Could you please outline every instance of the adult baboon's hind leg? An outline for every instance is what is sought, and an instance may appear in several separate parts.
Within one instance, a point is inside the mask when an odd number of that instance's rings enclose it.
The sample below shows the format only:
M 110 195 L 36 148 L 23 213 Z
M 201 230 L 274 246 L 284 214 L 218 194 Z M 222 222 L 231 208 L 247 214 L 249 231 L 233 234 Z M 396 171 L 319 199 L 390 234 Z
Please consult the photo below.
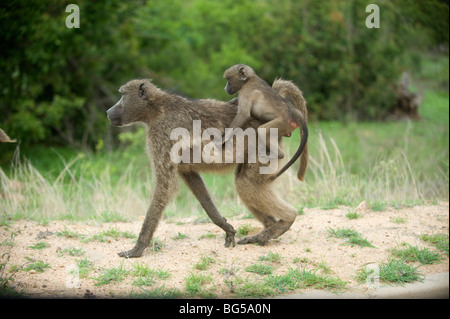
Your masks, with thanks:
M 236 231 L 234 229 L 227 221 L 219 212 L 215 206 L 203 181 L 200 175 L 196 172 L 186 172 L 181 174 L 181 176 L 187 185 L 191 190 L 206 212 L 211 219 L 214 223 L 225 231 L 226 235 L 225 243 L 225 247 L 235 246 L 235 239 L 234 239 Z
M 272 188 L 272 184 L 264 180 L 259 173 L 257 165 L 248 166 L 246 169 L 241 169 L 237 172 L 235 181 L 237 190 L 240 197 L 244 203 L 257 218 L 264 224 L 266 228 L 257 234 L 252 236 L 245 237 L 237 242 L 240 244 L 257 243 L 261 245 L 265 245 L 270 240 L 278 237 L 285 233 L 291 226 L 295 220 L 297 214 L 295 208 L 284 201 L 275 194 Z

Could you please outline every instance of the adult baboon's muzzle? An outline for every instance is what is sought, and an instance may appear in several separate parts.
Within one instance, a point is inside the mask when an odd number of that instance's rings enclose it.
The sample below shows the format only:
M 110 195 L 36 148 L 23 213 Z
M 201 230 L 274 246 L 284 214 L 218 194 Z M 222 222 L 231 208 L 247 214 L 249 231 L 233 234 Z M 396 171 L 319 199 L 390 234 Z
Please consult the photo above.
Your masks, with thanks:
M 110 120 L 111 125 L 116 126 L 122 126 L 122 118 L 120 112 L 118 112 L 116 108 L 117 104 L 115 105 L 106 111 L 108 119 Z

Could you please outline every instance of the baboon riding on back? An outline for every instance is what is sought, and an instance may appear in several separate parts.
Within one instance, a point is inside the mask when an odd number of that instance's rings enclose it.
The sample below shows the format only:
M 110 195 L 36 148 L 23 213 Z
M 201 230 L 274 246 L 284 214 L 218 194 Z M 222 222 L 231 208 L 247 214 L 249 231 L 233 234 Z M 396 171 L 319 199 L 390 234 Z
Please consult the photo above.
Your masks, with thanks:
M 224 161 L 219 163 L 191 162 L 176 163 L 170 159 L 171 148 L 176 142 L 170 138 L 172 130 L 183 127 L 192 134 L 194 120 L 201 120 L 203 128 L 217 128 L 223 133 L 237 115 L 236 100 L 224 102 L 212 99 L 193 100 L 162 91 L 148 80 L 132 80 L 121 87 L 119 91 L 122 95 L 118 103 L 107 111 L 108 118 L 113 126 L 123 126 L 138 122 L 144 123 L 147 129 L 146 143 L 153 169 L 153 175 L 156 182 L 151 202 L 146 214 L 136 245 L 130 250 L 119 253 L 121 257 L 140 257 L 145 249 L 149 245 L 165 208 L 178 190 L 178 175 L 186 183 L 213 222 L 225 231 L 225 247 L 235 246 L 235 230 L 218 211 L 200 175 L 204 171 L 221 171 L 235 167 L 235 184 L 237 192 L 245 205 L 265 227 L 259 234 L 242 238 L 237 244 L 257 243 L 264 246 L 270 239 L 278 237 L 288 230 L 296 218 L 297 212 L 295 208 L 276 195 L 269 175 L 260 173 L 260 167 L 266 165 L 260 162 L 252 163 L 229 164 Z M 305 120 L 307 119 L 306 103 L 300 90 L 292 82 L 277 79 L 272 86 L 282 97 L 290 96 L 298 110 L 302 113 Z M 256 129 L 264 123 L 252 117 L 242 125 L 242 129 L 251 128 Z M 305 163 L 299 167 L 298 175 L 303 177 L 306 169 Z

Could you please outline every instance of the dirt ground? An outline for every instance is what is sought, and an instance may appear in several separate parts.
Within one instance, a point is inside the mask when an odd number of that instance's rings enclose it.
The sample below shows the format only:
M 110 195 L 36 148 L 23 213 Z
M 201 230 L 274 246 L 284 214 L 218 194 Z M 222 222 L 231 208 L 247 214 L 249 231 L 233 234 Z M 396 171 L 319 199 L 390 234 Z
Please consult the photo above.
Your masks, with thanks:
M 139 259 L 122 259 L 116 253 L 132 248 L 136 239 L 120 236 L 116 238 L 105 236 L 106 241 L 92 240 L 86 242 L 82 240 L 112 229 L 138 235 L 142 221 L 142 217 L 132 222 L 95 224 L 52 221 L 45 225 L 30 221 L 19 221 L 0 227 L 0 254 L 3 263 L 10 246 L 6 245 L 13 232 L 17 232 L 4 277 L 10 274 L 9 270 L 27 263 L 27 257 L 47 263 L 50 267 L 41 273 L 34 270 L 15 272 L 12 285 L 17 290 L 23 290 L 26 296 L 34 298 L 55 298 L 64 297 L 87 298 L 113 298 L 129 297 L 131 292 L 140 293 L 141 289 L 132 282 L 137 279 L 130 274 L 120 282 L 112 282 L 104 285 L 96 286 L 97 281 L 92 277 L 99 277 L 105 269 L 118 268 L 123 262 L 123 268 L 129 270 L 138 263 L 153 269 L 161 269 L 170 273 L 170 278 L 156 280 L 152 285 L 144 288 L 149 291 L 163 287 L 167 289 L 176 289 L 186 296 L 186 278 L 192 274 L 204 274 L 212 278 L 207 289 L 213 292 L 215 297 L 224 298 L 237 297 L 229 283 L 231 275 L 241 278 L 262 278 L 256 274 L 248 272 L 244 269 L 253 264 L 270 263 L 276 275 L 286 273 L 289 267 L 313 269 L 326 265 L 328 270 L 327 275 L 339 278 L 347 282 L 346 291 L 366 291 L 371 288 L 355 280 L 356 271 L 369 264 L 377 264 L 388 261 L 391 257 L 390 250 L 404 243 L 436 250 L 434 246 L 420 239 L 419 234 L 449 234 L 449 202 L 443 202 L 436 205 L 397 209 L 392 208 L 375 212 L 363 207 L 359 211 L 360 218 L 350 220 L 345 215 L 352 209 L 345 207 L 328 210 L 306 208 L 287 233 L 265 246 L 251 245 L 237 245 L 233 248 L 225 248 L 223 231 L 211 223 L 195 223 L 193 218 L 175 221 L 161 221 L 155 235 L 164 245 L 158 253 L 148 248 Z M 327 229 L 351 228 L 362 234 L 376 248 L 345 245 L 345 239 L 330 237 Z M 445 258 L 437 264 L 419 266 L 419 272 L 424 275 L 449 272 L 449 258 L 444 254 L 440 254 Z M 75 260 L 85 258 L 93 263 L 93 268 L 83 279 L 71 273 L 76 267 Z M 252 233 L 261 230 L 261 226 L 256 219 L 235 219 L 228 221 L 237 229 L 246 224 L 254 228 Z M 202 257 L 209 257 L 215 261 L 204 270 L 195 269 L 195 265 L 201 261 Z M 267 256 L 269 251 L 282 257 L 277 261 L 260 261 L 259 256 Z M 80 248 L 85 253 L 81 256 L 70 256 L 67 249 Z M 65 230 L 83 236 L 76 238 L 57 235 Z M 40 250 L 29 247 L 44 241 L 48 246 Z

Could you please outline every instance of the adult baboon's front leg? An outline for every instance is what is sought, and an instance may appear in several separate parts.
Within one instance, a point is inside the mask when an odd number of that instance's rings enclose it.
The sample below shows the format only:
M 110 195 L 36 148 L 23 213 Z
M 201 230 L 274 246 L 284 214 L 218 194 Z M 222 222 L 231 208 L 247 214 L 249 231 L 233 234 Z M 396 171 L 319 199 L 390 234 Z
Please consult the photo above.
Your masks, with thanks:
M 117 255 L 121 257 L 134 258 L 142 256 L 144 249 L 148 247 L 164 210 L 178 187 L 178 183 L 175 175 L 170 171 L 166 176 L 157 178 L 154 192 L 151 203 L 148 209 L 135 247 L 130 250 L 121 252 Z
M 235 246 L 235 241 L 234 237 L 236 232 L 232 226 L 227 221 L 219 212 L 215 206 L 203 181 L 200 175 L 196 172 L 188 172 L 180 174 L 187 185 L 191 190 L 206 212 L 210 218 L 214 223 L 225 231 L 226 235 L 225 243 L 225 247 Z

